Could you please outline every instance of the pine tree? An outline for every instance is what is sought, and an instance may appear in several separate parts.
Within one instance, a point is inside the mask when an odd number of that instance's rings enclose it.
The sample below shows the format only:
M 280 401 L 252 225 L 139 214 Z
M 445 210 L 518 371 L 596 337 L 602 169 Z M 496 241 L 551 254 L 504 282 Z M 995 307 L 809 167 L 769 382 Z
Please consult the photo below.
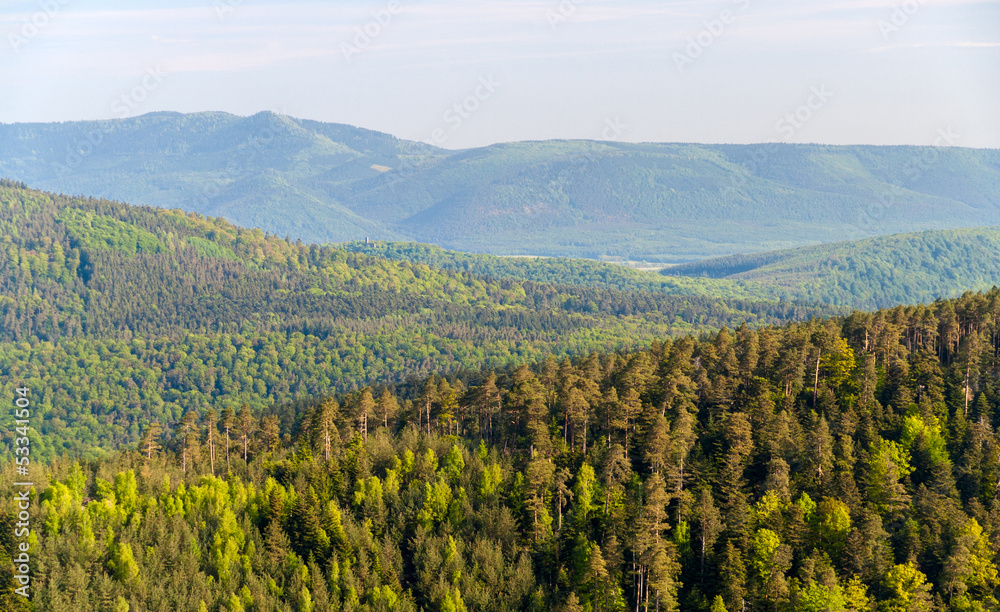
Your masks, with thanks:
M 572 477 L 572 473 L 566 468 L 558 468 L 555 472 L 554 476 L 555 492 L 555 499 L 557 508 L 558 518 L 557 529 L 560 534 L 562 533 L 562 522 L 563 510 L 573 499 L 574 494 L 572 488 L 568 485 Z
M 183 416 L 181 421 L 182 439 L 183 450 L 182 455 L 182 464 L 184 473 L 187 473 L 188 460 L 194 435 L 194 427 L 197 419 L 196 415 L 193 411 L 189 411 Z
M 244 462 L 248 462 L 248 451 L 253 435 L 256 430 L 256 420 L 252 414 L 248 405 L 244 403 L 240 411 L 238 424 L 240 437 L 243 447 L 243 456 Z
M 624 451 L 627 459 L 629 455 L 629 440 L 635 437 L 636 425 L 636 420 L 642 412 L 642 403 L 638 391 L 634 388 L 629 387 L 625 392 L 622 404 L 623 415 L 626 423 L 625 434 L 624 441 L 625 439 Z
M 147 426 L 140 443 L 140 447 L 147 457 L 147 461 L 151 461 L 152 457 L 162 448 L 158 442 L 161 433 L 161 429 L 158 422 L 154 421 Z
M 426 380 L 424 384 L 417 402 L 418 410 L 418 427 L 419 429 L 422 409 L 426 415 L 426 434 L 430 434 L 432 404 L 437 401 L 437 393 L 438 385 L 435 377 L 432 375 Z
M 357 401 L 357 417 L 359 421 L 359 427 L 366 441 L 368 436 L 368 421 L 370 417 L 375 414 L 375 401 L 370 389 L 367 387 L 361 391 Z
M 746 568 L 742 552 L 730 541 L 726 542 L 720 562 L 718 575 L 721 581 L 721 594 L 725 602 L 727 609 L 734 611 L 743 611 L 747 609 L 746 598 Z
M 226 447 L 226 457 L 227 473 L 231 471 L 230 460 L 230 433 L 235 424 L 235 413 L 231 406 L 226 406 L 223 411 L 222 416 L 222 423 L 225 431 Z
M 595 544 L 592 549 L 587 562 L 587 571 L 588 581 L 591 586 L 591 601 L 595 612 L 600 612 L 608 609 L 607 604 L 607 582 L 609 577 L 609 573 L 602 554 L 601 547 Z
M 317 411 L 317 433 L 323 448 L 324 460 L 329 463 L 334 440 L 339 438 L 339 433 L 336 427 L 335 422 L 339 407 L 336 401 L 331 398 L 326 398 L 321 403 Z
M 266 447 L 269 451 L 273 452 L 277 450 L 280 437 L 280 430 L 278 420 L 275 415 L 268 415 L 263 418 L 261 424 L 261 430 L 265 440 Z
M 700 574 L 703 580 L 705 576 L 705 567 L 707 558 L 724 526 L 719 512 L 715 505 L 710 489 L 704 486 L 699 492 L 693 511 L 693 517 L 698 529 L 698 533 L 700 564 Z
M 383 427 L 389 428 L 389 420 L 395 418 L 399 408 L 396 398 L 388 389 L 384 389 L 378 400 L 378 413 L 382 415 L 383 419 Z
M 207 433 L 207 440 L 209 448 L 210 463 L 211 467 L 211 472 L 214 477 L 215 473 L 215 435 L 217 434 L 218 416 L 217 412 L 213 409 L 209 409 L 206 415 L 205 422 Z

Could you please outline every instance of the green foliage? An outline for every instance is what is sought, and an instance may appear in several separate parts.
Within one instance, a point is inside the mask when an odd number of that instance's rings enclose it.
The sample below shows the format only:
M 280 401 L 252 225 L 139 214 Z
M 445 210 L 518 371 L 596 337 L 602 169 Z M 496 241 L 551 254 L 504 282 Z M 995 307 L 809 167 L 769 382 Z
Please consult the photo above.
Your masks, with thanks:
M 97 200 L 48 195 L 4 182 L 0 191 L 0 378 L 22 381 L 38 391 L 35 457 L 46 458 L 65 452 L 89 457 L 139 438 L 150 416 L 159 426 L 171 428 L 184 413 L 247 406 L 254 409 L 300 397 L 345 392 L 374 383 L 396 385 L 415 375 L 509 367 L 548 355 L 584 355 L 597 348 L 611 350 L 634 348 L 651 338 L 749 320 L 762 325 L 829 311 L 825 308 L 747 299 L 723 301 L 704 295 L 681 295 L 489 278 L 329 248 L 294 244 L 216 219 Z M 438 414 L 454 413 L 457 404 L 438 401 Z M 387 413 L 369 415 L 374 424 L 387 424 Z
M 993 334 L 1000 309 L 1000 291 L 937 305 L 762 329 L 663 340 L 636 354 L 607 354 L 461 378 L 440 373 L 387 391 L 399 407 L 397 420 L 364 436 L 357 392 L 339 397 L 334 412 L 329 397 L 267 407 L 250 415 L 258 425 L 247 458 L 232 456 L 226 480 L 211 475 L 207 426 L 221 427 L 207 415 L 189 422 L 193 437 L 164 432 L 162 450 L 151 458 L 139 449 L 113 453 L 81 466 L 53 460 L 41 498 L 37 557 L 48 563 L 38 602 L 54 612 L 88 612 L 119 596 L 149 609 L 210 604 L 220 609 L 349 609 L 400 610 L 657 609 L 897 610 L 991 610 L 1000 584 L 994 535 L 999 532 L 997 404 L 974 402 L 965 416 L 966 369 L 977 393 L 996 398 L 1000 377 L 992 345 L 968 361 L 970 336 L 940 346 L 935 336 L 913 339 L 914 324 L 948 331 L 949 311 Z M 805 355 L 819 355 L 820 348 L 866 365 L 840 368 L 834 360 L 820 363 L 814 413 L 814 373 L 793 367 Z M 574 422 L 572 384 L 594 410 L 573 447 L 561 435 Z M 83 570 L 95 593 L 69 602 L 80 559 L 94 570 Z M 814 465 L 818 444 L 831 446 L 823 478 L 793 466 Z M 622 396 L 634 404 L 631 426 L 618 412 Z M 925 465 L 934 452 L 944 452 L 947 461 Z
M 795 611 L 808 612 L 848 612 L 847 604 L 839 586 L 830 587 L 814 581 L 799 594 Z
M 139 569 L 134 557 L 131 546 L 128 543 L 120 542 L 113 547 L 111 557 L 108 562 L 108 567 L 112 570 L 114 578 L 122 583 L 131 583 L 135 581 L 139 578 Z
M 213 258 L 237 260 L 238 258 L 234 252 L 229 248 L 218 243 L 198 236 L 188 236 L 185 241 L 196 249 L 199 255 L 208 258 Z
M 442 469 L 452 482 L 458 481 L 465 467 L 465 463 L 462 452 L 461 447 L 456 444 L 448 451 L 444 458 Z
M 849 507 L 842 500 L 827 498 L 818 504 L 815 520 L 819 543 L 831 557 L 840 558 L 844 551 L 852 525 Z
M 896 565 L 891 568 L 884 579 L 890 596 L 883 604 L 882 609 L 886 612 L 928 612 L 933 609 L 929 596 L 930 586 L 927 582 L 926 576 L 910 563 Z
M 761 576 L 769 576 L 774 569 L 774 560 L 777 554 L 781 541 L 778 534 L 768 529 L 760 529 L 755 534 L 752 545 L 753 554 L 752 561 L 752 565 Z
M 669 295 L 712 296 L 722 299 L 769 300 L 783 296 L 783 292 L 770 290 L 764 283 L 660 275 L 653 272 L 634 269 L 621 264 L 589 260 L 554 257 L 507 257 L 447 250 L 433 245 L 397 242 L 351 242 L 341 246 L 348 251 L 373 255 L 393 260 L 425 264 L 435 268 L 472 274 L 495 279 L 509 279 L 572 286 L 581 286 L 601 289 L 624 290 L 664 293 Z
M 806 521 L 810 520 L 817 508 L 817 504 L 810 497 L 806 491 L 803 491 L 795 503 L 801 510 Z
M 163 250 L 164 246 L 155 235 L 134 225 L 88 211 L 65 207 L 56 218 L 64 224 L 71 239 L 84 246 L 99 249 L 110 249 L 133 255 L 140 253 L 155 253 Z
M 912 412 L 903 421 L 901 443 L 904 448 L 911 452 L 914 444 L 918 438 L 922 438 L 931 462 L 936 465 L 942 465 L 950 463 L 947 444 L 937 419 L 934 415 L 921 416 Z
M 1000 358 L 1000 289 L 936 303 L 844 317 L 657 338 L 642 350 L 589 352 L 558 361 L 562 329 L 540 316 L 532 284 L 484 280 L 332 250 L 303 248 L 197 217 L 90 202 L 154 233 L 166 251 L 131 254 L 61 243 L 53 198 L 22 190 L 4 212 L 5 305 L 1 365 L 0 394 L 14 398 L 14 384 L 30 387 L 40 430 L 31 440 L 39 504 L 33 509 L 36 608 L 54 612 L 109 611 L 121 600 L 136 610 L 469 610 L 720 610 L 990 610 L 997 607 L 1000 518 Z M 394 285 L 400 295 L 437 295 L 427 309 L 458 307 L 526 318 L 496 331 L 556 338 L 519 350 L 511 362 L 473 372 L 447 350 L 387 369 L 360 331 L 307 334 L 279 316 L 259 329 L 240 298 L 288 289 L 295 325 L 313 326 L 332 303 L 349 310 L 358 285 Z M 194 310 L 174 322 L 239 320 L 239 326 L 180 333 L 139 305 L 113 316 L 88 310 L 87 300 L 99 300 L 93 278 L 187 262 L 195 278 L 212 274 L 197 265 L 233 266 L 248 283 L 232 286 L 232 313 Z M 0 511 L 0 603 L 11 609 L 13 516 Z M 204 257 L 183 240 L 187 231 L 209 235 L 239 256 L 238 261 Z M 367 303 L 394 327 L 413 302 L 392 305 L 392 290 Z M 54 337 L 18 336 L 18 329 L 44 330 L 53 313 L 68 323 Z M 484 345 L 453 327 L 454 346 L 478 355 Z M 407 330 L 410 346 L 426 346 L 427 319 Z M 342 311 L 336 325 L 363 325 L 361 306 L 352 318 Z M 353 356 L 356 373 L 344 376 L 344 360 L 332 361 L 340 351 Z M 155 336 L 142 333 L 141 321 L 166 327 Z M 12 221 L 29 211 L 40 227 Z M 73 312 L 94 318 L 73 330 Z M 109 328 L 83 329 L 104 315 Z M 370 375 L 372 387 L 350 384 Z M 23 310 L 50 301 L 51 310 Z M 0 494 L 14 500 L 9 483 Z

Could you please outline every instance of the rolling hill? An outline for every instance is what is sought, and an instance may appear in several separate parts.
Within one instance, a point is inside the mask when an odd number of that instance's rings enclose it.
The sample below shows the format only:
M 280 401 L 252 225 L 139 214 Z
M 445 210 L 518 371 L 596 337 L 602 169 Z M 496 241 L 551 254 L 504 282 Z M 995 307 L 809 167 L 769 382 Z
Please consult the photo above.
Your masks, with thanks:
M 546 355 L 584 355 L 595 350 L 625 350 L 664 336 L 749 323 L 754 326 L 840 312 L 827 307 L 751 299 L 722 300 L 706 295 L 681 295 L 501 279 L 289 241 L 198 214 L 47 194 L 5 180 L 0 183 L 0 391 L 11 394 L 16 383 L 38 389 L 36 454 L 45 458 L 64 451 L 83 456 L 136 439 L 140 421 L 174 422 L 186 411 L 214 404 L 259 406 L 374 384 L 396 384 L 426 372 L 508 367 Z
M 156 113 L 128 119 L 90 122 L 0 125 L 0 175 L 55 192 L 82 194 L 224 217 L 234 223 L 317 243 L 373 238 L 425 242 L 465 251 L 598 258 L 604 256 L 671 262 L 924 230 L 1000 224 L 1000 151 L 953 148 L 802 145 L 771 144 L 753 145 L 644 144 L 588 141 L 517 142 L 461 151 L 449 151 L 367 130 L 264 113 L 245 118 L 223 113 Z
M 450 251 L 429 245 L 409 243 L 364 242 L 346 243 L 342 249 L 494 278 L 600 288 L 655 292 L 670 295 L 705 295 L 728 299 L 784 300 L 821 303 L 860 309 L 887 308 L 904 304 L 927 303 L 943 298 L 956 297 L 967 291 L 983 291 L 1000 284 L 1000 228 L 977 228 L 892 235 L 855 241 L 709 259 L 665 268 L 658 273 L 584 259 L 506 257 Z
M 747 282 L 753 286 L 759 283 L 779 294 L 800 299 L 867 309 L 932 301 L 939 298 L 955 297 L 967 291 L 987 290 L 1000 284 L 1000 228 L 973 228 L 892 235 L 856 241 L 813 246 L 786 250 L 714 258 L 666 268 L 661 273 L 670 276 Z

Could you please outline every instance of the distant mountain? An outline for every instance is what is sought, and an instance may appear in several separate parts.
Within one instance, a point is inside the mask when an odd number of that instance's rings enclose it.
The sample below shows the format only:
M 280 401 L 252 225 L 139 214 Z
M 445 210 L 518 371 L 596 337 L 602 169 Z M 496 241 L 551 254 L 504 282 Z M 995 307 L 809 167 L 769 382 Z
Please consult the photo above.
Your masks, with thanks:
M 661 273 L 671 277 L 703 277 L 702 280 L 721 279 L 763 285 L 787 296 L 864 309 L 932 301 L 938 298 L 955 297 L 967 291 L 987 290 L 1000 284 L 1000 228 L 974 228 L 893 235 L 856 241 L 814 246 L 778 251 L 715 258 L 667 268 Z
M 204 213 L 311 242 L 338 242 L 370 238 L 427 242 L 465 251 L 597 258 L 607 256 L 671 262 L 914 231 L 1000 224 L 1000 151 L 953 148 L 768 144 L 756 145 L 638 144 L 590 141 L 519 142 L 461 151 L 449 151 L 367 130 L 264 113 L 245 118 L 223 113 L 155 113 L 129 119 L 89 122 L 0 125 L 0 176 L 25 181 L 34 187 Z

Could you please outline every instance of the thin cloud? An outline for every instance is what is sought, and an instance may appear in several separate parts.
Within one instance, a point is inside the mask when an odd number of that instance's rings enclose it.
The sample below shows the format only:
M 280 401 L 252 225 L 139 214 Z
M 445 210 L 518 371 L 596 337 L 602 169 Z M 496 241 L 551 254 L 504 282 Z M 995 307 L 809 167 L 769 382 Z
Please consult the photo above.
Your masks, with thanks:
M 991 49 L 996 49 L 1000 48 L 1000 42 L 982 42 L 960 41 L 955 42 L 943 41 L 941 42 L 915 43 L 899 44 L 882 46 L 866 50 L 867 53 L 879 53 L 883 52 L 910 49 L 947 48 Z

